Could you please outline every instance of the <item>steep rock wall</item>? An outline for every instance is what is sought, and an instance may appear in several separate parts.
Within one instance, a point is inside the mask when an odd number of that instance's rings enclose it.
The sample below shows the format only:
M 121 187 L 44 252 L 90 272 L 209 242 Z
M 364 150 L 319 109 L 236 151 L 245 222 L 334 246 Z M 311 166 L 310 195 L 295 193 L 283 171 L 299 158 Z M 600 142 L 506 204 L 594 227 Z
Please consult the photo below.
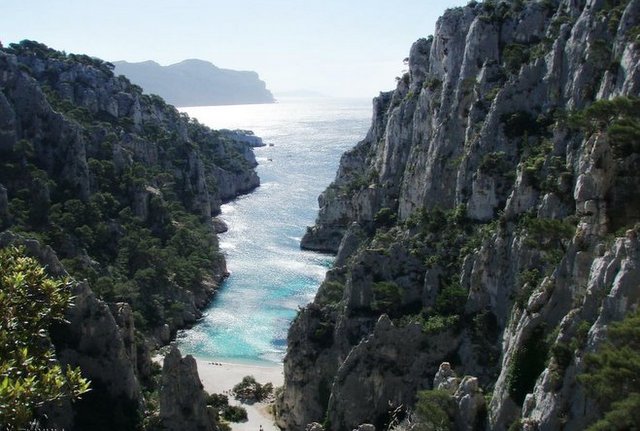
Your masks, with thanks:
M 29 232 L 53 247 L 73 275 L 90 280 L 96 292 L 111 301 L 129 302 L 141 328 L 164 344 L 176 329 L 194 323 L 227 273 L 211 222 L 211 216 L 219 213 L 221 204 L 260 185 L 250 140 L 234 139 L 208 128 L 180 113 L 157 96 L 147 95 L 123 77 L 115 77 L 110 64 L 85 55 L 63 54 L 31 40 L 0 49 L 0 145 L 2 167 L 0 175 L 0 227 Z M 148 257 L 142 257 L 135 251 L 121 252 L 128 242 L 132 248 L 147 237 Z M 165 253 L 173 240 L 180 251 L 170 258 Z M 179 260 L 198 253 L 202 256 L 189 260 L 187 269 Z M 135 285 L 122 289 L 116 286 L 134 281 Z M 153 273 L 138 273 L 150 267 L 154 267 Z M 188 274 L 204 273 L 190 281 Z M 180 270 L 188 276 L 175 277 Z M 206 259 L 207 265 L 194 268 Z
M 594 351 L 609 321 L 619 320 L 638 307 L 638 285 L 635 280 L 639 187 L 637 146 L 608 132 L 607 125 L 626 114 L 616 111 L 597 127 L 575 124 L 594 102 L 636 103 L 640 92 L 640 46 L 635 37 L 640 15 L 640 1 L 589 1 L 473 2 L 466 7 L 447 11 L 437 24 L 434 36 L 416 42 L 411 49 L 408 74 L 399 79 L 397 89 L 374 100 L 373 124 L 366 138 L 343 156 L 334 183 L 319 197 L 320 215 L 301 243 L 303 247 L 339 253 L 335 268 L 329 272 L 312 305 L 302 310 L 291 328 L 285 366 L 285 389 L 279 401 L 280 425 L 292 431 L 317 420 L 334 429 L 351 429 L 364 422 L 382 426 L 390 422 L 389 406 L 413 406 L 416 390 L 431 388 L 431 379 L 441 362 L 450 361 L 463 374 L 477 375 L 481 387 L 492 394 L 484 423 L 490 429 L 503 430 L 515 423 L 530 429 L 582 429 L 601 414 L 577 381 L 584 352 Z M 590 325 L 588 343 L 576 347 L 562 366 L 554 355 L 581 326 Z M 422 343 L 403 333 L 415 324 L 422 327 Z M 377 330 L 381 314 L 388 314 L 395 329 Z M 360 399 L 354 395 L 356 384 L 367 389 Z M 526 353 L 538 349 L 540 358 Z M 377 369 L 392 370 L 393 377 Z

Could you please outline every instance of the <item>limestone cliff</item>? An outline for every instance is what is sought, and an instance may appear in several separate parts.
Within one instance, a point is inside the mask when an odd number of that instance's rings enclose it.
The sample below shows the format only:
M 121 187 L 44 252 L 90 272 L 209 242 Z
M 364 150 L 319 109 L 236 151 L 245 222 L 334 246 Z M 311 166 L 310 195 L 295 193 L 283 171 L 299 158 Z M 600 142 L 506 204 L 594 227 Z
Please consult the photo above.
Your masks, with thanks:
M 596 351 L 606 338 L 607 326 L 635 311 L 640 303 L 638 239 L 640 168 L 639 144 L 640 46 L 638 39 L 640 1 L 565 0 L 555 1 L 471 2 L 468 6 L 449 10 L 438 21 L 434 35 L 411 46 L 407 73 L 398 79 L 397 88 L 374 99 L 373 123 L 365 139 L 342 157 L 335 181 L 319 197 L 319 218 L 302 240 L 302 247 L 337 253 L 337 259 L 312 304 L 302 309 L 291 327 L 285 366 L 285 388 L 278 402 L 279 424 L 288 430 L 301 429 L 310 422 L 323 422 L 333 430 L 353 429 L 364 422 L 386 427 L 395 407 L 413 408 L 418 390 L 430 389 L 441 362 L 450 362 L 460 375 L 473 375 L 490 401 L 476 427 L 491 429 L 583 429 L 603 414 L 576 377 L 584 371 L 584 353 Z M 456 418 L 470 417 L 462 402 L 452 419 L 458 429 L 465 429 Z
M 160 429 L 171 431 L 214 431 L 218 429 L 216 420 L 217 412 L 206 404 L 206 393 L 203 388 L 198 375 L 196 361 L 191 355 L 182 358 L 179 350 L 174 346 L 171 351 L 165 356 L 160 391 Z
M 28 232 L 54 248 L 72 275 L 89 280 L 94 290 L 102 297 L 112 302 L 129 302 L 138 327 L 163 342 L 178 328 L 195 322 L 226 272 L 224 258 L 219 252 L 210 217 L 220 212 L 220 204 L 259 186 L 259 180 L 254 169 L 257 164 L 252 151 L 255 136 L 244 139 L 210 129 L 180 113 L 157 96 L 148 96 L 125 78 L 113 76 L 113 65 L 85 55 L 63 54 L 36 42 L 25 41 L 0 50 L 0 152 L 2 156 L 0 174 L 0 228 Z
M 91 390 L 78 402 L 47 406 L 37 416 L 43 427 L 85 430 L 140 429 L 153 412 L 157 379 L 151 362 L 150 349 L 169 342 L 175 331 L 196 321 L 226 274 L 225 259 L 219 251 L 212 216 L 218 214 L 222 203 L 259 186 L 252 146 L 259 143 L 259 138 L 239 132 L 216 132 L 181 114 L 157 96 L 148 96 L 125 78 L 113 76 L 113 65 L 85 55 L 65 54 L 30 40 L 0 50 L 0 247 L 21 242 L 55 277 L 67 273 L 78 281 L 74 286 L 75 305 L 66 315 L 68 323 L 51 328 L 51 339 L 56 351 L 55 362 L 80 368 L 83 376 L 91 381 Z M 169 423 L 181 420 L 172 413 L 162 416 Z M 171 403 L 171 393 L 162 397 L 167 406 Z

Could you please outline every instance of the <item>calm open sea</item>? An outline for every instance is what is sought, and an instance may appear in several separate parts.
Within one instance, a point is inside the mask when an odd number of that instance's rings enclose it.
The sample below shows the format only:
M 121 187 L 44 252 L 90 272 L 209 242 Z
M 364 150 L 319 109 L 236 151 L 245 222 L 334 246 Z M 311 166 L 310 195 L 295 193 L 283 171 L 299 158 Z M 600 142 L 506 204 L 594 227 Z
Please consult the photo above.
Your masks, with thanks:
M 228 269 L 231 274 L 205 312 L 204 318 L 194 328 L 178 333 L 178 343 L 182 352 L 207 359 L 234 362 L 266 363 L 281 362 L 285 352 L 287 331 L 299 307 L 311 301 L 333 259 L 329 256 L 300 250 L 299 242 L 308 225 L 312 225 L 317 214 L 317 197 L 333 179 L 341 154 L 364 138 L 371 121 L 371 101 L 367 99 L 284 99 L 275 104 L 180 108 L 211 128 L 251 129 L 270 146 L 254 149 L 259 163 L 258 169 L 262 186 L 252 193 L 223 206 L 221 218 L 229 225 L 229 232 L 220 235 L 220 246 L 226 256 Z

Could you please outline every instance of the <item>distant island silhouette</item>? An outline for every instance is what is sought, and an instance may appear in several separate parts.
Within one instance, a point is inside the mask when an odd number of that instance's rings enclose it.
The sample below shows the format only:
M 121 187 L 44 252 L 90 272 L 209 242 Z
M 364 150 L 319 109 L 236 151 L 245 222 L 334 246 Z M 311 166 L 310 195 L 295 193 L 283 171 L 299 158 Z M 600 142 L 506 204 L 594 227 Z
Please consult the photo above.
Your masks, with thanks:
M 142 87 L 145 92 L 159 95 L 169 103 L 178 106 L 197 106 L 266 103 L 274 103 L 275 99 L 257 73 L 252 71 L 238 71 L 219 68 L 209 62 L 196 59 L 190 59 L 167 66 L 162 66 L 154 61 L 148 61 L 133 63 L 122 61 L 113 62 L 115 75 L 124 75 L 133 83 Z

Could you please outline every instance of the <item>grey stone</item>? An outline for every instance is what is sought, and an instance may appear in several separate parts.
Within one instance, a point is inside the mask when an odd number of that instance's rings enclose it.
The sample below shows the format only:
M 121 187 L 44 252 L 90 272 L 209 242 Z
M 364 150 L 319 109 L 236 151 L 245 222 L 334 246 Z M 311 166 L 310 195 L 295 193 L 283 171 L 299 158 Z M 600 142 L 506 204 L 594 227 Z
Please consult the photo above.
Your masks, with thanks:
M 453 395 L 457 390 L 460 383 L 460 379 L 456 375 L 451 366 L 449 362 L 444 362 L 440 364 L 438 371 L 434 377 L 433 386 L 434 389 L 443 390 L 448 392 Z
M 160 390 L 160 419 L 164 428 L 168 430 L 199 431 L 217 431 L 217 423 L 213 421 L 208 411 L 206 403 L 206 394 L 198 376 L 196 360 L 189 354 L 183 358 L 176 347 L 172 347 L 169 353 L 165 356 L 164 360 Z
M 395 90 L 374 100 L 372 125 L 365 139 L 343 155 L 333 183 L 320 195 L 318 219 L 304 237 L 302 246 L 338 254 L 338 266 L 327 279 L 345 281 L 343 301 L 329 308 L 321 295 L 300 313 L 289 333 L 290 348 L 285 359 L 285 389 L 279 404 L 284 412 L 279 424 L 287 430 L 299 429 L 306 423 L 323 420 L 325 395 L 330 392 L 327 414 L 336 429 L 349 429 L 387 412 L 390 402 L 413 406 L 416 390 L 427 388 L 439 365 L 453 356 L 460 359 L 459 372 L 476 376 L 455 384 L 454 376 L 440 377 L 435 387 L 448 383 L 457 404 L 456 429 L 468 429 L 487 409 L 488 429 L 504 430 L 519 417 L 529 429 L 585 429 L 599 412 L 576 379 L 584 352 L 597 348 L 605 337 L 607 324 L 621 319 L 638 305 L 637 276 L 636 229 L 611 243 L 604 240 L 614 232 L 639 222 L 638 198 L 627 191 L 640 189 L 637 156 L 616 157 L 605 132 L 584 136 L 560 125 L 551 125 L 552 133 L 534 134 L 506 126 L 514 114 L 539 119 L 556 109 L 580 110 L 598 99 L 637 95 L 640 88 L 640 44 L 627 42 L 625 33 L 639 23 L 640 0 L 627 2 L 616 31 L 610 33 L 602 0 L 560 1 L 557 6 L 552 2 L 524 2 L 520 10 L 503 1 L 499 20 L 481 4 L 452 9 L 439 18 L 433 38 L 420 40 L 411 47 L 408 76 L 401 77 Z M 482 223 L 492 220 L 483 237 L 454 270 L 412 259 L 411 240 L 421 229 L 401 224 L 390 230 L 377 229 L 373 222 L 380 209 L 388 209 L 401 222 L 434 209 L 464 208 L 469 219 Z M 581 321 L 598 322 L 589 332 L 589 344 L 574 355 L 560 383 L 553 381 L 551 365 L 541 372 L 522 408 L 511 398 L 507 375 L 516 355 L 537 332 L 560 327 L 557 343 L 569 343 Z M 413 307 L 429 319 L 444 282 L 458 282 L 467 291 L 460 333 L 413 334 L 408 312 L 398 319 L 408 327 L 398 327 L 374 311 L 376 283 L 393 283 L 402 289 L 396 305 Z M 531 234 L 523 221 L 530 216 L 577 224 L 560 238 Z M 536 47 L 539 55 L 505 73 L 505 47 L 515 44 Z M 548 151 L 540 167 L 526 148 L 536 148 L 543 143 Z M 595 61 L 601 43 L 611 48 L 613 63 Z M 319 327 L 331 327 L 330 338 L 312 340 Z M 496 387 L 487 406 L 480 387 Z M 545 276 L 523 281 L 535 269 Z
M 218 217 L 213 217 L 212 220 L 213 227 L 215 231 L 217 234 L 224 233 L 228 231 L 228 227 L 226 223 L 221 219 Z

